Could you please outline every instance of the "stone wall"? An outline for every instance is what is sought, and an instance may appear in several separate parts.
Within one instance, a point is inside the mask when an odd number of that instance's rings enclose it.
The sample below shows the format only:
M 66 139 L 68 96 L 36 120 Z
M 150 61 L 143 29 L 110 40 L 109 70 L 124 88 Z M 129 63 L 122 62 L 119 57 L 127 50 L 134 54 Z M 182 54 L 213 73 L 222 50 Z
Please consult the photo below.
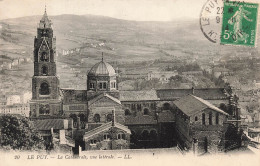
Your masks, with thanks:
M 88 150 L 99 150 L 124 149 L 128 149 L 130 144 L 130 134 L 129 134 L 124 131 L 117 128 L 113 128 L 113 132 L 112 132 L 108 130 L 101 132 L 91 137 L 84 140 L 85 142 L 85 149 Z M 125 137 L 122 139 L 118 139 L 118 134 L 124 134 Z M 104 138 L 104 135 L 106 135 L 110 138 L 106 139 Z

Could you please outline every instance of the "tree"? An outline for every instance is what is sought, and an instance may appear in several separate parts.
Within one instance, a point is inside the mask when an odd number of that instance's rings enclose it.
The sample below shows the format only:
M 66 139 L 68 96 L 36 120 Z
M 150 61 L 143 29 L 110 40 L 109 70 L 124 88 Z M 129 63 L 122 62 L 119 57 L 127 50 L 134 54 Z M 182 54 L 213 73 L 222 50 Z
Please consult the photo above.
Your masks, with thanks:
M 2 115 L 4 116 L 0 116 L 0 122 L 1 132 L 0 141 L 0 145 L 3 149 L 10 150 L 10 149 L 17 150 L 41 150 L 45 149 L 44 142 L 43 140 L 37 131 L 33 128 L 32 124 L 29 120 L 28 118 L 16 115 Z

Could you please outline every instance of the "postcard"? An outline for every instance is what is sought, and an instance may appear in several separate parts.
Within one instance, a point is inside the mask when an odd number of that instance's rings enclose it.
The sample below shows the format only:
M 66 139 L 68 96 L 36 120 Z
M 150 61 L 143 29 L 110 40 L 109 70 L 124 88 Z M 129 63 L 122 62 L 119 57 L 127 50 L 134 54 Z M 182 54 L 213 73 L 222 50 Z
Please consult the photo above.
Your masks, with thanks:
M 149 0 L 33 0 L 0 0 L 0 150 L 0 156 L 2 165 L 65 165 L 77 164 L 102 165 L 211 165 L 259 165 L 260 143 L 260 62 L 259 29 L 260 17 L 258 0 Z

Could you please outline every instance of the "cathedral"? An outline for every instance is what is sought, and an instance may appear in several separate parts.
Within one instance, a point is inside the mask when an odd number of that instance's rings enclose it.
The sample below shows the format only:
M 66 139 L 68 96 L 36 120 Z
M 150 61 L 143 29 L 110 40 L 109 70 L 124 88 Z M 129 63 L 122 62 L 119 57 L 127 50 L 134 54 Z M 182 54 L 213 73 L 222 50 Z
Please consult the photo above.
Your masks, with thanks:
M 52 23 L 45 10 L 44 14 L 38 25 L 37 31 L 37 35 L 34 40 L 34 74 L 32 78 L 32 99 L 30 103 L 30 118 L 46 140 L 50 139 L 51 133 L 59 132 L 59 130 L 66 130 L 66 136 L 75 141 L 75 149 L 79 146 L 84 150 L 112 149 L 135 148 L 164 148 L 173 147 L 178 145 L 184 149 L 197 149 L 196 152 L 218 151 L 221 143 L 224 130 L 224 125 L 229 115 L 220 109 L 221 105 L 228 105 L 233 96 L 229 88 L 187 89 L 155 89 L 143 91 L 118 91 L 117 74 L 112 66 L 103 59 L 92 67 L 90 71 L 88 71 L 86 80 L 87 84 L 86 90 L 64 89 L 60 88 L 59 78 L 57 77 L 56 66 L 56 39 L 53 34 Z

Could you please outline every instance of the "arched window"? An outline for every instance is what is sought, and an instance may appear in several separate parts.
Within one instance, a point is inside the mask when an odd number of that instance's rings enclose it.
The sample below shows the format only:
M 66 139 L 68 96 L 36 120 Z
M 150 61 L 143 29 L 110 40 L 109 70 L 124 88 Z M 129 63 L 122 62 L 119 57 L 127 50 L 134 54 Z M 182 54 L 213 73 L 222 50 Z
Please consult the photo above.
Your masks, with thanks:
M 219 113 L 216 113 L 216 125 L 220 124 L 219 123 Z
M 106 118 L 107 119 L 107 123 L 108 122 L 112 121 L 113 118 L 112 114 L 108 114 Z
M 73 122 L 73 123 L 77 122 L 77 115 L 75 114 L 70 114 L 70 116 L 68 117 L 72 118 Z
M 49 89 L 49 85 L 45 82 L 41 84 L 40 87 L 40 94 L 43 95 L 49 95 L 50 93 Z
M 43 66 L 42 69 L 42 74 L 44 75 L 48 75 L 48 68 L 45 66 Z
M 95 83 L 91 82 L 90 84 L 89 82 L 90 89 L 95 89 Z
M 129 110 L 130 109 L 126 109 L 125 112 L 125 116 L 131 115 L 131 114 Z
M 163 110 L 170 110 L 170 104 L 168 103 L 164 103 L 163 106 Z
M 125 134 L 124 133 L 121 133 L 117 134 L 117 139 L 123 139 L 124 141 L 125 137 Z
M 202 124 L 205 125 L 205 113 L 203 113 L 202 116 Z
M 210 112 L 209 115 L 209 125 L 212 125 L 212 112 Z
M 145 130 L 143 131 L 141 136 L 142 140 L 149 140 L 149 134 L 148 130 Z
M 50 114 L 50 106 L 48 105 L 40 105 L 39 114 L 43 115 L 47 115 Z
M 95 123 L 96 121 L 96 123 L 100 122 L 100 115 L 99 114 L 95 114 L 93 119 Z
M 103 140 L 109 140 L 111 138 L 109 134 L 104 134 L 103 138 L 105 139 Z
M 195 120 L 196 121 L 198 121 L 198 117 L 196 115 Z
M 47 52 L 43 51 L 45 52 L 42 52 L 40 60 L 44 62 L 47 62 L 48 61 L 48 57 Z
M 86 122 L 87 120 L 86 116 L 83 114 L 79 114 L 78 117 L 79 117 L 81 122 Z
M 144 110 L 144 115 L 149 115 L 149 110 L 150 109 L 146 108 Z

